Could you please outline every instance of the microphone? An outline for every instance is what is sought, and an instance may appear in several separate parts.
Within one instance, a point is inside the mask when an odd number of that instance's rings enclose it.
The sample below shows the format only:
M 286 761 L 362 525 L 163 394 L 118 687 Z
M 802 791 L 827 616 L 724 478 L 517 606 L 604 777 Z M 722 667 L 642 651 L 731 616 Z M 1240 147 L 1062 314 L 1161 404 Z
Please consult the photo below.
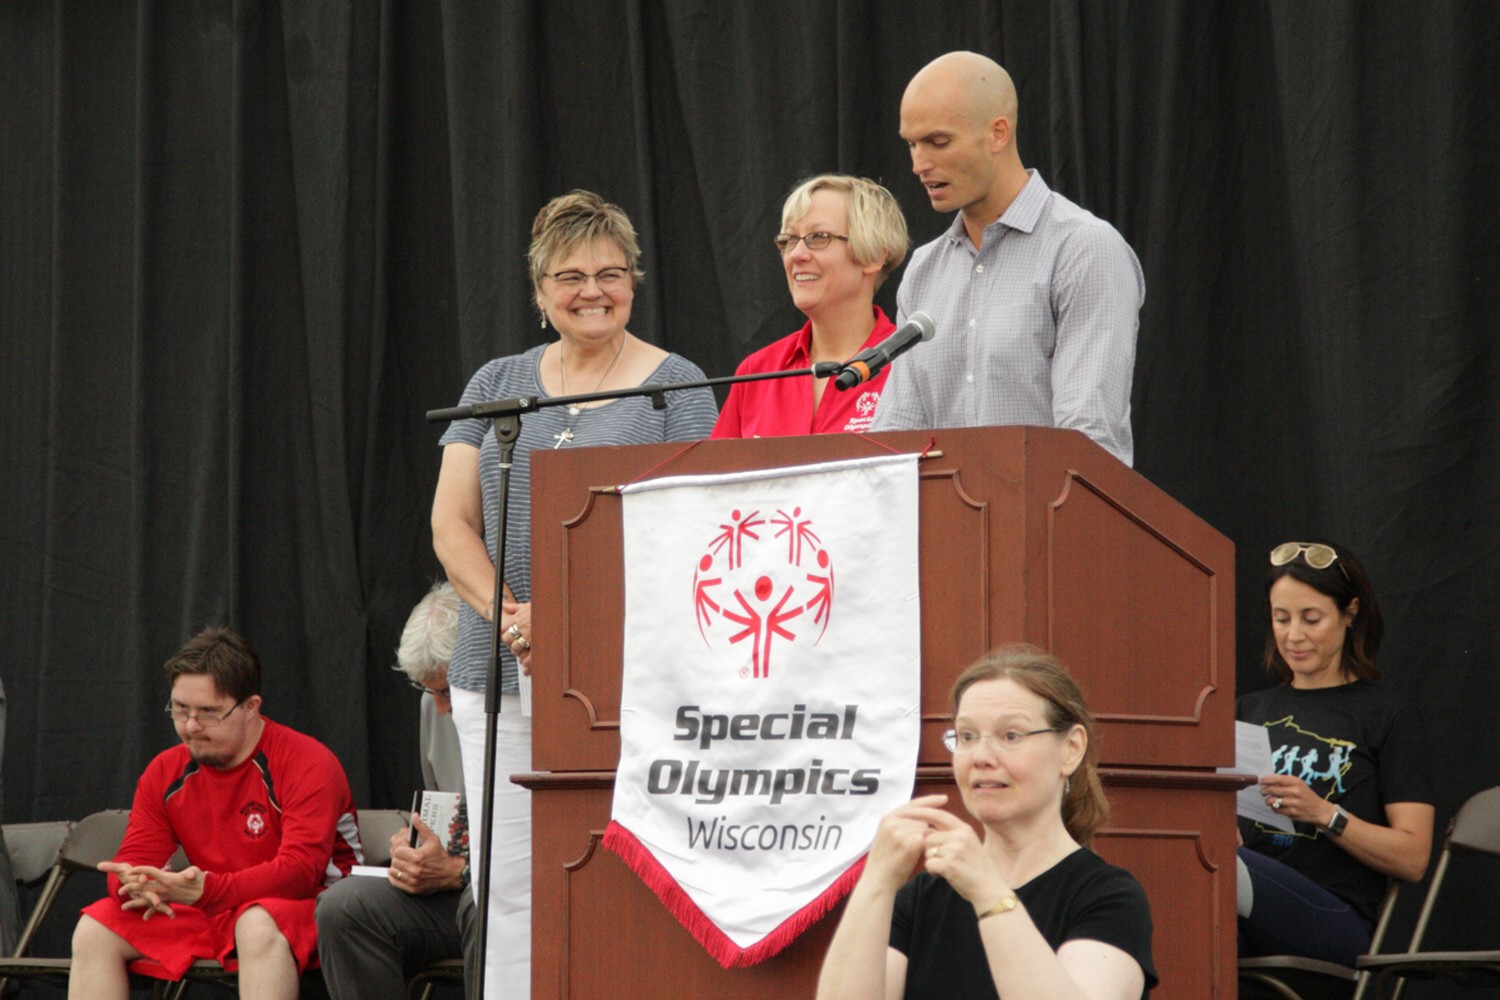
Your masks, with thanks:
M 835 380 L 836 388 L 846 390 L 868 381 L 890 364 L 893 360 L 919 343 L 932 339 L 935 332 L 935 323 L 927 313 L 919 311 L 911 314 L 905 325 L 876 346 L 865 349 L 846 362 Z

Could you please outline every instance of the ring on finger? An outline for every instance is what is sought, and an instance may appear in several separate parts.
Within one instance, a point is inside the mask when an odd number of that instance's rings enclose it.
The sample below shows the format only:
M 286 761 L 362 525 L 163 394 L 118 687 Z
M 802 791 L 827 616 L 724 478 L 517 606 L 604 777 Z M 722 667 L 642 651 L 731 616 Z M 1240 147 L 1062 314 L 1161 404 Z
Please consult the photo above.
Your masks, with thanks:
M 506 634 L 513 639 L 519 639 L 521 635 L 521 630 L 518 624 L 514 623 L 506 630 Z
M 528 639 L 522 638 L 518 640 L 518 644 L 521 648 L 523 652 L 532 649 L 532 644 Z
M 1280 796 L 1276 796 L 1272 804 L 1273 810 L 1278 811 L 1281 809 L 1283 800 Z

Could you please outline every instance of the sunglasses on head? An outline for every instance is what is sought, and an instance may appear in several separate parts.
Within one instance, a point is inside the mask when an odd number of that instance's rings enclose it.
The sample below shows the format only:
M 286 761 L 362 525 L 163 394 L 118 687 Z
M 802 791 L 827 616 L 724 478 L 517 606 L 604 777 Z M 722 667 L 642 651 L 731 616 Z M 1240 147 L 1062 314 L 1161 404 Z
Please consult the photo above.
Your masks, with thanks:
M 1339 558 L 1338 553 L 1330 546 L 1319 543 L 1306 543 L 1293 541 L 1278 545 L 1270 551 L 1270 564 L 1274 567 L 1284 566 L 1294 561 L 1300 556 L 1308 567 L 1319 570 L 1325 570 L 1334 564 Z

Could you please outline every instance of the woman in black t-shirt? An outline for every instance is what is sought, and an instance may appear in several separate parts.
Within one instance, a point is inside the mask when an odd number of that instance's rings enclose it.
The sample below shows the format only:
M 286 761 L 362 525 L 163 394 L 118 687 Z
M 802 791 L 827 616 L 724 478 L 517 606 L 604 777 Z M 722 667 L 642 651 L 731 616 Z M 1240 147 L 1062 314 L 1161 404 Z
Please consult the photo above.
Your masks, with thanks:
M 946 795 L 920 796 L 883 819 L 823 965 L 817 998 L 990 1000 L 1053 994 L 1068 987 L 1094 1000 L 1136 1000 L 1157 983 L 1151 956 L 1151 917 L 1143 889 L 1129 873 L 1106 863 L 1086 847 L 1109 813 L 1097 773 L 1091 719 L 1079 689 L 1056 660 L 1032 646 L 1001 648 L 960 675 L 949 698 L 956 721 L 944 738 L 953 754 L 955 779 L 967 812 L 983 827 L 979 836 L 969 823 L 942 809 Z
M 1375 914 L 1389 878 L 1420 881 L 1428 864 L 1434 820 L 1425 734 L 1418 711 L 1382 683 L 1375 662 L 1383 624 L 1367 573 L 1348 550 L 1329 543 L 1287 542 L 1272 549 L 1266 587 L 1270 614 L 1265 663 L 1279 685 L 1238 699 L 1237 718 L 1269 729 L 1275 773 L 1260 778 L 1259 787 L 1270 810 L 1291 821 L 1292 831 L 1241 818 L 1238 902 L 1241 955 L 1297 954 L 1351 966 L 1369 947 Z

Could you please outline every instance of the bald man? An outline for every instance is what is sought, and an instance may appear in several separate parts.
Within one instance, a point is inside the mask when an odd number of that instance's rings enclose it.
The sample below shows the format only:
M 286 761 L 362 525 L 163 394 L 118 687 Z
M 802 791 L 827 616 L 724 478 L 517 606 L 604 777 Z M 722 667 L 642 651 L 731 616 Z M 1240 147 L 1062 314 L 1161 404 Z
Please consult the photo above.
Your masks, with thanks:
M 872 430 L 1025 424 L 1079 429 L 1129 466 L 1133 461 L 1130 402 L 1139 311 L 1146 288 L 1137 256 L 1114 228 L 1048 187 L 1036 170 L 1023 167 L 1016 144 L 1018 113 L 1016 91 L 1007 72 L 987 56 L 955 51 L 928 63 L 909 83 L 900 106 L 900 133 L 910 149 L 913 168 L 936 211 L 957 213 L 947 232 L 915 251 L 898 290 L 898 326 L 917 310 L 934 317 L 938 334 L 894 364 L 876 413 Z

